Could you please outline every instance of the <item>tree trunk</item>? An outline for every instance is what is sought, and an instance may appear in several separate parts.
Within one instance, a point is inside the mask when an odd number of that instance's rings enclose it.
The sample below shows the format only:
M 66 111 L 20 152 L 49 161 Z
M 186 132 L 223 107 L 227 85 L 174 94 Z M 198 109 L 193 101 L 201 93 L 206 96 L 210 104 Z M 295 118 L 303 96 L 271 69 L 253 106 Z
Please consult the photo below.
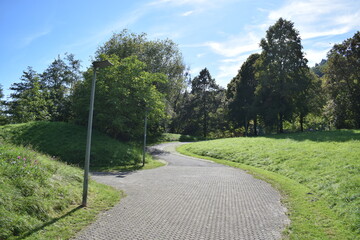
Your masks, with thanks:
M 245 113 L 245 134 L 246 138 L 248 135 L 248 123 L 247 116 Z
M 257 116 L 255 116 L 254 119 L 254 135 L 257 136 L 258 135 L 257 132 Z
M 283 126 L 283 114 L 281 113 L 279 113 L 279 121 L 278 125 L 279 123 L 278 129 L 279 133 L 284 133 Z

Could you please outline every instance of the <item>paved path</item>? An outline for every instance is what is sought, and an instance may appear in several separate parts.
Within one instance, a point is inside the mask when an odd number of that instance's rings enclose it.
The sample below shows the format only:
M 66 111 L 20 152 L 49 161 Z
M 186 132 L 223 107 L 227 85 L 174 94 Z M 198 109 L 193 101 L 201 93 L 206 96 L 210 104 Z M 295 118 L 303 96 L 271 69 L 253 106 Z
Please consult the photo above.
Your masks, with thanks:
M 286 209 L 280 205 L 280 195 L 269 184 L 254 178 L 243 171 L 211 162 L 184 156 L 174 152 L 174 146 L 178 143 L 167 143 L 151 148 L 152 153 L 169 163 L 166 167 L 129 173 L 109 174 L 93 174 L 92 179 L 115 187 L 124 190 L 127 195 L 121 202 L 109 211 L 102 213 L 97 221 L 78 234 L 76 239 L 123 239 L 166 240 L 177 239 L 198 240 L 202 239 L 206 240 L 210 239 L 219 240 L 224 239 L 261 240 L 281 239 L 281 232 L 289 221 L 285 213 Z

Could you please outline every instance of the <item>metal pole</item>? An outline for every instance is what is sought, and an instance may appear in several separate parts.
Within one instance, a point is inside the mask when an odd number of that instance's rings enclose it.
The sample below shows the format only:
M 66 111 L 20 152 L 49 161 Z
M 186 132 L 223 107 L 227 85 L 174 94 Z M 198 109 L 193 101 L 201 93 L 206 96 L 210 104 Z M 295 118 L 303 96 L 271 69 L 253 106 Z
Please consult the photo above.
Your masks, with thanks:
M 83 194 L 82 205 L 84 207 L 86 207 L 87 203 L 88 185 L 88 177 L 89 173 L 90 157 L 91 144 L 92 128 L 93 115 L 94 101 L 95 92 L 96 72 L 96 68 L 95 66 L 93 70 L 94 72 L 92 84 L 90 101 L 90 105 L 88 123 L 87 137 L 86 148 L 85 160 L 84 173 Z
M 142 167 L 146 166 L 145 165 L 145 159 L 146 145 L 147 129 L 147 110 L 145 111 L 144 126 L 144 138 L 143 153 L 143 158 Z

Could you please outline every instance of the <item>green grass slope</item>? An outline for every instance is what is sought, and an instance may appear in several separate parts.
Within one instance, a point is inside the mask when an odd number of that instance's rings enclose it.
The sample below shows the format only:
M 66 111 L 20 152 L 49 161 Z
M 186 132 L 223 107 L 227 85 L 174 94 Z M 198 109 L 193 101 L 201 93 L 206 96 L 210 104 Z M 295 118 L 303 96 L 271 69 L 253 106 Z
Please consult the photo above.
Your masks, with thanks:
M 97 214 L 101 211 L 109 208 L 119 201 L 120 193 L 109 187 L 90 181 L 89 192 L 89 208 L 80 208 L 82 193 L 82 185 L 83 171 L 78 168 L 72 167 L 64 163 L 57 161 L 46 155 L 41 154 L 27 148 L 17 146 L 0 141 L 0 239 L 67 239 L 74 235 L 75 233 L 95 219 Z
M 272 178 L 276 181 L 270 180 L 274 185 L 278 185 L 290 199 L 290 217 L 295 225 L 293 239 L 360 239 L 360 131 L 344 130 L 340 131 L 287 134 L 264 137 L 248 138 L 236 138 L 216 140 L 185 145 L 179 148 L 181 152 L 194 154 L 218 159 L 223 163 L 240 167 L 261 175 L 268 179 Z M 300 220 L 305 224 L 299 229 L 295 229 Z M 346 237 L 340 234 L 347 231 Z M 313 208 L 313 213 L 307 212 Z M 312 223 L 306 226 L 305 222 Z
M 0 127 L 0 138 L 2 138 L 7 142 L 17 145 L 31 146 L 33 149 L 56 157 L 63 161 L 79 166 L 83 166 L 85 157 L 86 139 L 86 128 L 82 126 L 61 122 L 29 122 L 31 123 L 5 125 Z M 110 166 L 128 166 L 140 162 L 141 158 L 141 148 L 133 145 L 120 142 L 96 131 L 93 131 L 92 140 L 90 168 L 102 168 Z

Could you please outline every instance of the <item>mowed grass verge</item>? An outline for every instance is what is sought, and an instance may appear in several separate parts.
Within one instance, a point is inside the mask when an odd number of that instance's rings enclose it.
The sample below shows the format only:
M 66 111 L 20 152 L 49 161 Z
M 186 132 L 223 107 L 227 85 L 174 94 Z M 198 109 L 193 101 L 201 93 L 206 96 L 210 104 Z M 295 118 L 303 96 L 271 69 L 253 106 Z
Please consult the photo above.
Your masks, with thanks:
M 181 153 L 211 159 L 217 162 L 244 169 L 257 176 L 271 183 L 283 193 L 285 203 L 289 210 L 289 215 L 291 222 L 286 235 L 291 239 L 360 239 L 360 131 L 343 130 L 339 131 L 300 133 L 251 138 L 233 138 L 194 143 L 181 146 L 178 149 Z
M 107 210 L 118 202 L 122 193 L 110 187 L 90 181 L 89 188 L 88 207 L 84 208 L 80 207 L 82 198 L 83 171 L 79 168 L 73 167 L 58 161 L 47 155 L 41 154 L 30 149 L 2 142 L 0 142 L 0 239 L 68 239 L 85 226 L 95 220 L 97 215 L 102 211 Z

